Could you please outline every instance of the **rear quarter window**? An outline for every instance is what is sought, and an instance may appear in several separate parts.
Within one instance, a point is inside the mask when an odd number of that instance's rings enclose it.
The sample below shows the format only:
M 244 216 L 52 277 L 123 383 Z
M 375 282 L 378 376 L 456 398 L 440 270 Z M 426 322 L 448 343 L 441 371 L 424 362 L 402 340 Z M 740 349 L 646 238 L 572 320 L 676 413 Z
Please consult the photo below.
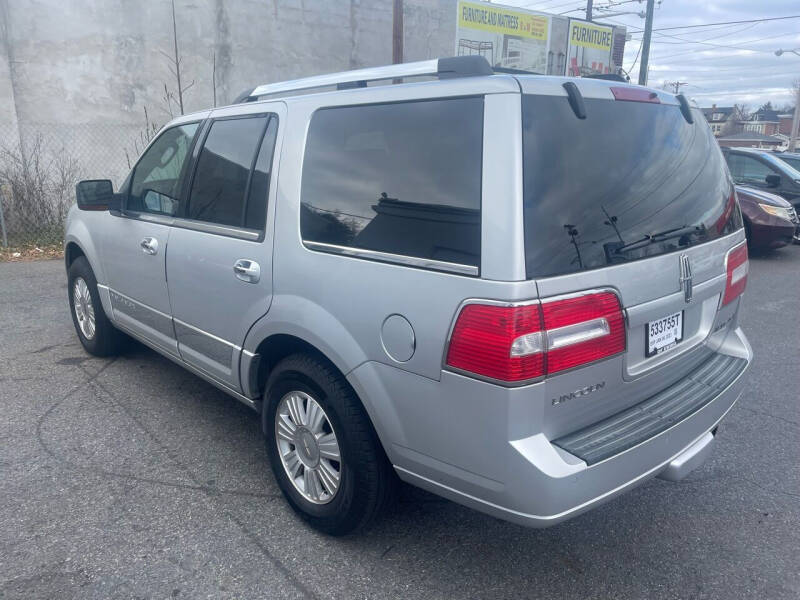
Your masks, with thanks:
M 319 110 L 312 116 L 307 139 L 302 178 L 301 203 L 301 229 L 303 240 L 314 249 L 333 251 L 336 246 L 479 267 L 483 110 L 483 98 L 464 98 L 327 108 Z

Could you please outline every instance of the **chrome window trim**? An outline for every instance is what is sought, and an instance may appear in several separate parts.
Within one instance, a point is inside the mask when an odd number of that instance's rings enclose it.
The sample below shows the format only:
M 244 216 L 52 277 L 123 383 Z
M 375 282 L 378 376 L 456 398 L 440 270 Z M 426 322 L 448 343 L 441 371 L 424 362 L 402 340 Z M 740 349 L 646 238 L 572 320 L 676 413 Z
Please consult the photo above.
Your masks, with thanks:
M 134 211 L 126 211 L 122 213 L 122 217 L 140 220 L 166 226 L 179 228 L 218 235 L 249 241 L 259 242 L 263 240 L 264 236 L 264 232 L 259 230 L 254 230 L 232 226 L 227 226 L 206 222 L 177 217 Z
M 194 231 L 219 235 L 250 241 L 261 241 L 265 232 L 258 230 L 253 230 L 239 227 L 222 225 L 201 221 L 183 218 L 174 218 L 172 226 Z
M 136 211 L 126 209 L 121 211 L 122 217 L 149 222 L 166 226 L 172 226 L 174 222 L 175 218 L 174 216 Z
M 475 266 L 402 255 L 319 242 L 302 240 L 304 246 L 309 250 L 351 257 L 401 265 L 448 272 L 457 274 L 475 276 L 479 276 L 479 268 Z

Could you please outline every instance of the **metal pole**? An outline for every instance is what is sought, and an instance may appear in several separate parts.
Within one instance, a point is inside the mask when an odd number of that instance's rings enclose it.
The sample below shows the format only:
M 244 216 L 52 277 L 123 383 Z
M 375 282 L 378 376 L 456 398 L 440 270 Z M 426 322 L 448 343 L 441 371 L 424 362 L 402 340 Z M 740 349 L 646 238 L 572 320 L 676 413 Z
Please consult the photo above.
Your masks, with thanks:
M 638 81 L 639 85 L 646 85 L 647 81 L 649 56 L 652 28 L 654 8 L 654 0 L 647 0 L 646 20 L 642 45 L 641 60 Z
M 588 21 L 592 21 L 593 0 L 587 0 L 586 13 L 586 20 Z
M 393 0 L 393 27 L 392 60 L 393 64 L 398 64 L 403 62 L 403 0 Z
M 798 131 L 800 128 L 800 82 L 798 82 L 796 93 L 796 100 L 793 118 L 790 138 L 788 146 L 788 152 L 794 152 L 796 148 L 798 135 Z M 0 218 L 2 214 L 0 211 Z
M 0 234 L 2 238 L 2 243 L 3 247 L 8 247 L 7 237 L 4 219 L 3 206 L 3 194 L 0 188 Z

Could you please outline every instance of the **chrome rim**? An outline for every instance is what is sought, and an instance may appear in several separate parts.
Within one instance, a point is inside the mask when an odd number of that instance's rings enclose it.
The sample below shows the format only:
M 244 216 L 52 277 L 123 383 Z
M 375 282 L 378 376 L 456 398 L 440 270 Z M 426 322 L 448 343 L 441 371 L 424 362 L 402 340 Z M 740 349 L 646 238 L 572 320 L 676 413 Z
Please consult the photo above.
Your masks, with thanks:
M 73 306 L 80 330 L 86 339 L 92 339 L 95 334 L 96 328 L 95 314 L 90 292 L 88 286 L 83 278 L 78 277 L 75 281 L 73 287 Z
M 275 422 L 275 438 L 280 458 L 286 473 L 295 489 L 307 500 L 315 504 L 326 504 L 334 498 L 340 486 L 342 466 L 338 441 L 329 418 L 319 403 L 307 393 L 300 391 L 292 391 L 283 396 L 278 405 Z

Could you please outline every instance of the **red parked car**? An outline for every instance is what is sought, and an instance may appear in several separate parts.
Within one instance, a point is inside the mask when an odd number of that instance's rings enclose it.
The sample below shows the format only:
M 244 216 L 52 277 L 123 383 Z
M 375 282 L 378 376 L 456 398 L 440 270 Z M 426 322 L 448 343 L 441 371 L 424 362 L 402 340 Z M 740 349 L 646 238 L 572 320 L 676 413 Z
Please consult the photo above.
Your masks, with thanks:
M 754 249 L 767 249 L 778 248 L 792 243 L 793 239 L 800 240 L 800 228 L 795 210 L 791 204 L 779 196 L 759 189 L 739 185 L 735 188 L 744 219 L 748 245 Z

